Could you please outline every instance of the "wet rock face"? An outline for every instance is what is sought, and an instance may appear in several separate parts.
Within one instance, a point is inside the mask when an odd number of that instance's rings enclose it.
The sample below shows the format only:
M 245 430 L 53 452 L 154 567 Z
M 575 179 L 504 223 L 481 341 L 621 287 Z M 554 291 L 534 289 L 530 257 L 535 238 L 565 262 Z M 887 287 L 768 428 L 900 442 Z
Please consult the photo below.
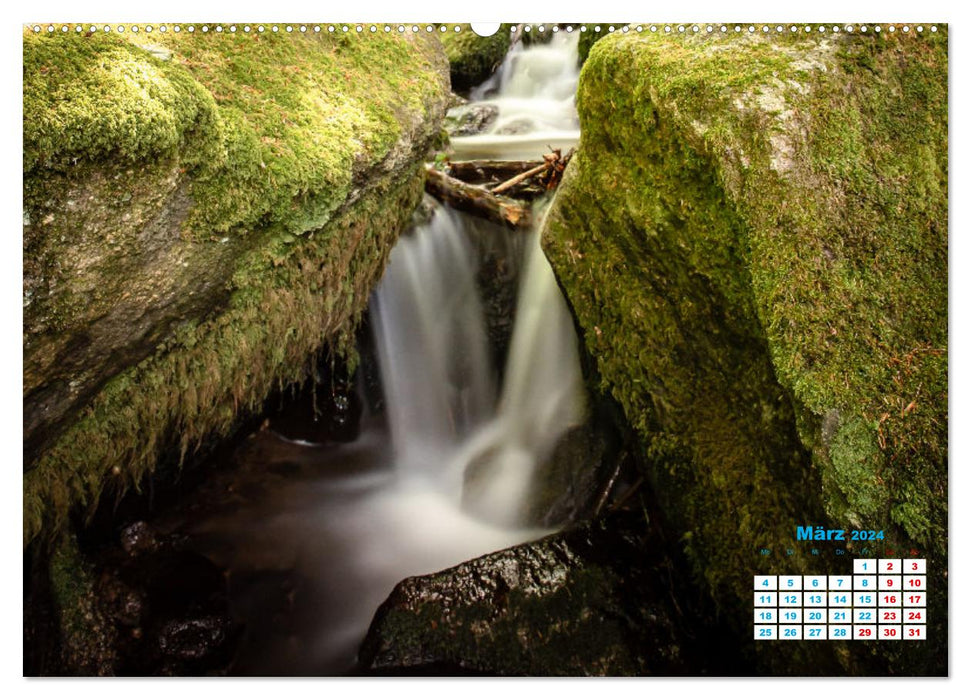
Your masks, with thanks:
M 223 571 L 202 555 L 187 549 L 179 536 L 158 534 L 147 523 L 140 521 L 123 528 L 119 547 L 107 551 L 96 566 L 100 572 L 93 589 L 102 616 L 114 624 L 116 644 L 113 673 L 117 675 L 208 675 L 224 673 L 232 660 L 241 629 L 230 618 L 226 593 L 227 584 Z
M 644 516 L 640 514 L 621 514 L 606 521 L 491 554 L 435 574 L 407 579 L 399 584 L 378 611 L 359 654 L 361 668 L 364 672 L 383 674 L 430 672 L 453 674 L 542 675 L 633 675 L 719 672 L 711 664 L 731 664 L 731 653 L 706 656 L 689 622 L 673 602 L 669 564 L 657 547 L 646 540 Z

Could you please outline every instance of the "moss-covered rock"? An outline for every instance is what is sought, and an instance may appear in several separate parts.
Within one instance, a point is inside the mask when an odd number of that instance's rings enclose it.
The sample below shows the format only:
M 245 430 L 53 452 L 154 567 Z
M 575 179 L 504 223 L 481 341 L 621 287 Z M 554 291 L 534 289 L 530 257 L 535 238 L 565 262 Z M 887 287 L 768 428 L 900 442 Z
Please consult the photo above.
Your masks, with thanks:
M 700 580 L 741 629 L 751 624 L 751 575 L 755 570 L 816 571 L 807 542 L 796 542 L 796 525 L 827 524 L 885 531 L 880 549 L 917 549 L 937 574 L 930 585 L 946 587 L 947 484 L 947 31 L 872 35 L 820 33 L 796 36 L 680 36 L 615 34 L 595 43 L 582 71 L 577 97 L 583 137 L 545 225 L 544 246 L 579 322 L 589 354 L 597 359 L 603 390 L 614 394 L 641 439 L 652 482 Z M 943 626 L 937 642 L 912 653 L 911 672 L 939 672 L 946 667 Z M 770 559 L 758 556 L 761 548 L 774 550 Z
M 448 94 L 447 66 L 437 41 L 425 36 L 208 32 L 179 33 L 24 36 L 24 281 L 25 541 L 62 523 L 73 506 L 94 506 L 104 488 L 137 486 L 164 451 L 185 455 L 207 437 L 226 433 L 244 410 L 258 405 L 273 387 L 303 379 L 309 359 L 328 348 L 350 353 L 353 331 L 399 231 L 421 195 L 420 160 L 440 130 Z
M 449 60 L 452 90 L 459 93 L 465 92 L 488 79 L 502 62 L 511 44 L 511 25 L 503 24 L 497 32 L 487 38 L 476 34 L 467 23 L 460 25 L 447 25 L 448 31 L 440 34 L 441 43 Z

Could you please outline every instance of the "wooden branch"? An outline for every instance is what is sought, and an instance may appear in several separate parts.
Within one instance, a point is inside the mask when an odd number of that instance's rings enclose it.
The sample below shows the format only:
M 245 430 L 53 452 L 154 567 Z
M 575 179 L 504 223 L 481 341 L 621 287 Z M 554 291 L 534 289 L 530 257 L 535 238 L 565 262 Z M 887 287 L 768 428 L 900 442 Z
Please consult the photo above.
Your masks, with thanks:
M 425 189 L 429 194 L 459 210 L 474 214 L 512 228 L 528 228 L 531 224 L 530 210 L 513 200 L 498 196 L 481 187 L 468 184 L 426 165 Z
M 492 194 L 499 194 L 511 188 L 517 184 L 531 177 L 547 170 L 551 166 L 547 161 L 537 166 L 512 178 L 501 184 L 491 190 Z
M 469 161 L 452 161 L 447 164 L 447 173 L 451 176 L 466 182 L 478 184 L 495 180 L 500 183 L 523 172 L 544 164 L 542 160 L 530 161 L 476 160 Z

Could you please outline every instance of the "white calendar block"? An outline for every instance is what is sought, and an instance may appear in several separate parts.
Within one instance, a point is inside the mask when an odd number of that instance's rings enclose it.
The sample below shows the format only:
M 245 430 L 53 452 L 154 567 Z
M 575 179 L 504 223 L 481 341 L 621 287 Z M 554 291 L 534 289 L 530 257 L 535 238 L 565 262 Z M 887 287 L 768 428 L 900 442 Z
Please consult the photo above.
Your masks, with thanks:
M 807 609 L 803 611 L 804 622 L 813 625 L 824 625 L 827 621 L 827 609 Z
M 830 575 L 828 578 L 828 587 L 830 591 L 839 591 L 843 590 L 847 591 L 851 590 L 853 577 L 849 576 L 840 576 Z
M 780 576 L 778 579 L 778 587 L 780 591 L 797 590 L 802 590 L 802 576 L 796 576 Z
M 828 620 L 829 624 L 836 624 L 843 625 L 850 624 L 853 620 L 853 611 L 849 608 L 828 608 Z
M 885 640 L 896 641 L 902 639 L 901 625 L 878 625 L 878 640 Z
M 926 589 L 926 576 L 912 575 L 905 575 L 903 578 L 903 590 L 908 591 L 914 590 L 921 591 Z
M 828 599 L 827 592 L 807 592 L 809 591 L 803 593 L 803 603 L 804 607 L 826 607 Z
M 901 609 L 895 608 L 887 608 L 879 610 L 879 624 L 884 625 L 892 625 L 901 624 L 903 621 L 903 614 Z
M 852 625 L 829 625 L 828 630 L 828 635 L 829 639 L 834 640 L 834 639 L 839 640 L 839 639 L 848 640 L 852 638 Z
M 754 622 L 757 624 L 776 624 L 778 621 L 778 613 L 776 608 L 755 608 L 754 615 Z
M 804 625 L 803 630 L 803 639 L 810 640 L 827 640 L 827 626 L 823 625 Z
M 761 591 L 754 592 L 754 607 L 774 607 L 778 605 L 777 593 L 768 591 L 763 592 Z
M 784 592 L 780 591 L 778 595 L 778 603 L 779 607 L 798 607 L 803 605 L 803 594 L 800 592 Z
M 757 640 L 772 640 L 777 639 L 777 625 L 754 625 L 754 638 Z
M 877 623 L 877 608 L 853 608 L 853 620 L 854 624 L 867 625 L 872 625 Z
M 853 595 L 853 603 L 855 607 L 872 607 L 876 605 L 878 597 L 877 593 L 875 592 L 855 592 Z
M 876 639 L 877 635 L 877 625 L 854 625 L 853 630 L 853 640 L 869 640 Z
M 773 591 L 777 589 L 777 576 L 754 576 L 754 590 L 768 590 Z
M 852 594 L 848 592 L 830 591 L 828 594 L 828 603 L 830 607 L 851 607 L 853 599 Z
M 802 625 L 780 625 L 778 630 L 779 638 L 783 640 L 802 640 Z
M 877 573 L 877 559 L 855 559 L 853 563 L 854 564 L 853 573 L 855 574 L 868 575 Z
M 900 606 L 902 603 L 902 594 L 899 592 L 881 592 L 878 596 L 878 604 L 880 607 L 893 606 Z
M 878 569 L 877 573 L 881 575 L 888 574 L 902 574 L 902 559 L 880 559 L 878 562 Z
M 910 607 L 921 607 L 926 606 L 926 593 L 909 592 L 902 594 L 903 604 Z
M 925 625 L 903 625 L 903 639 L 906 640 L 917 641 L 926 639 L 926 629 Z
M 803 623 L 803 610 L 800 608 L 794 608 L 792 609 L 783 609 L 778 611 L 778 619 L 780 624 L 789 625 Z
M 803 576 L 803 590 L 807 591 L 812 590 L 825 591 L 827 588 L 828 580 L 828 576 Z
M 927 612 L 926 608 L 903 608 L 903 621 L 905 625 L 922 625 L 926 623 L 927 619 Z
M 878 579 L 878 589 L 881 591 L 886 591 L 901 590 L 902 584 L 902 576 L 892 576 L 880 575 Z
M 903 569 L 902 573 L 906 575 L 921 575 L 926 574 L 926 559 L 905 559 L 903 562 Z
M 854 590 L 877 590 L 877 577 L 874 575 L 861 575 L 853 577 L 854 581 Z

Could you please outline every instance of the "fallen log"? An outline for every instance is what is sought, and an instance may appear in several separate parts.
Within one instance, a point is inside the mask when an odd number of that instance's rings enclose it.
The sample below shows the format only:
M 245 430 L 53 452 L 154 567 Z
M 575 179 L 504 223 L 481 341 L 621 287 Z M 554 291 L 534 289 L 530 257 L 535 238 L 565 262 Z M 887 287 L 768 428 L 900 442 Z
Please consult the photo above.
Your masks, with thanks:
M 437 170 L 432 166 L 426 165 L 425 189 L 429 194 L 459 210 L 474 214 L 514 229 L 530 227 L 531 223 L 530 210 L 513 200 L 498 196 L 479 186 L 471 185 Z

